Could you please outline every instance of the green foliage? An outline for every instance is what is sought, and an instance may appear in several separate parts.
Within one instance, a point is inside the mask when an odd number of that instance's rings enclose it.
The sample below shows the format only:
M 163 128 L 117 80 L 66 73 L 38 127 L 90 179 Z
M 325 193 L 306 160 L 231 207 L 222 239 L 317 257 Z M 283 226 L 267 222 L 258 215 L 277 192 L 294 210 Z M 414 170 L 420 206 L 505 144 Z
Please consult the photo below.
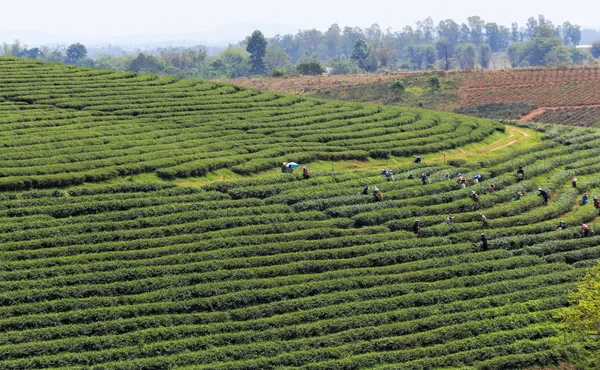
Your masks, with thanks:
M 479 46 L 479 61 L 481 66 L 486 69 L 489 68 L 489 65 L 492 54 L 492 49 L 489 44 L 484 43 L 480 45 Z
M 334 58 L 329 64 L 332 69 L 331 73 L 335 75 L 342 74 L 342 75 L 349 74 L 358 74 L 363 72 L 357 63 L 353 61 L 339 58 Z
M 401 97 L 405 90 L 405 86 L 402 80 L 396 80 L 389 84 L 389 88 L 397 99 L 401 98 Z
M 440 80 L 438 76 L 431 76 L 428 81 L 429 85 L 432 89 L 437 90 L 441 88 L 441 84 Z
M 368 72 L 372 72 L 377 69 L 377 64 L 372 62 L 371 57 L 373 55 L 371 49 L 365 40 L 359 39 L 354 43 L 354 48 L 350 56 L 350 59 L 357 63 L 358 66 L 363 70 Z
M 563 339 L 566 343 L 575 343 L 583 345 L 586 350 L 580 356 L 577 360 L 581 362 L 584 368 L 588 368 L 592 369 L 600 366 L 600 336 L 600 265 L 596 265 L 585 277 L 575 292 L 570 295 L 570 306 L 560 313 L 559 317 L 562 323 Z
M 576 291 L 570 294 L 570 305 L 562 311 L 558 317 L 561 321 L 561 340 L 563 345 L 577 345 L 581 346 L 580 350 L 570 354 L 571 359 L 578 362 L 579 368 L 592 369 L 597 368 L 600 364 L 600 356 L 598 350 L 600 347 L 600 266 L 597 265 L 585 276 Z
M 600 39 L 599 41 L 595 41 L 592 45 L 591 50 L 590 48 L 591 53 L 594 58 L 600 58 Z
M 250 59 L 250 55 L 244 48 L 237 46 L 230 46 L 222 52 L 217 59 L 213 61 L 212 68 L 219 74 L 231 78 L 236 78 L 246 76 L 249 74 L 251 68 Z
M 376 23 L 367 28 L 344 27 L 334 24 L 325 31 L 314 29 L 300 31 L 295 34 L 277 35 L 267 39 L 258 29 L 237 46 L 250 53 L 247 68 L 241 69 L 222 66 L 225 49 L 217 46 L 171 47 L 162 47 L 156 50 L 145 49 L 132 52 L 113 45 L 94 49 L 90 59 L 66 60 L 80 66 L 95 67 L 95 60 L 102 58 L 100 69 L 113 66 L 123 71 L 121 58 L 134 59 L 141 53 L 156 56 L 165 67 L 161 74 L 206 79 L 236 78 L 254 75 L 269 75 L 273 69 L 284 69 L 287 74 L 293 73 L 294 65 L 304 62 L 318 62 L 325 66 L 335 59 L 352 60 L 355 65 L 338 65 L 338 73 L 356 73 L 355 64 L 359 65 L 360 70 L 368 72 L 389 71 L 400 69 L 430 69 L 432 65 L 447 70 L 455 67 L 455 49 L 460 44 L 473 43 L 478 50 L 481 45 L 488 44 L 494 53 L 505 51 L 510 42 L 529 42 L 536 38 L 559 38 L 562 46 L 575 47 L 583 40 L 588 44 L 597 37 L 592 30 L 581 30 L 580 26 L 565 22 L 557 27 L 543 16 L 529 19 L 525 31 L 514 21 L 510 29 L 495 22 L 487 22 L 476 15 L 468 18 L 467 22 L 460 24 L 451 19 L 442 20 L 436 25 L 431 17 L 417 22 L 416 28 L 406 27 L 397 30 L 387 29 L 383 30 Z M 29 49 L 16 40 L 12 43 L 3 43 L 3 54 L 46 61 L 65 62 L 65 47 L 60 45 L 53 48 L 42 46 Z M 581 55 L 577 56 L 576 50 L 572 49 L 571 61 L 575 64 L 583 63 Z M 200 48 L 204 54 L 197 63 L 189 63 Z M 532 60 L 522 60 L 513 65 L 538 65 Z M 171 63 L 175 54 L 183 63 Z
M 270 75 L 272 77 L 284 77 L 286 74 L 284 70 L 280 69 L 272 69 Z
M 579 64 L 584 58 L 578 50 L 573 47 L 569 47 L 563 46 L 561 38 L 556 36 L 554 32 L 546 27 L 541 27 L 538 31 L 533 39 L 527 42 L 516 42 L 509 45 L 507 52 L 510 60 L 513 67 L 520 66 L 531 66 L 552 64 L 556 65 L 567 64 L 571 64 L 576 60 Z
M 250 54 L 250 62 L 251 68 L 249 72 L 250 74 L 254 74 L 261 75 L 265 73 L 265 64 L 264 59 L 266 54 L 266 50 L 267 42 L 264 36 L 261 31 L 255 30 L 252 34 L 247 41 L 246 51 Z
M 304 62 L 306 63 L 301 63 L 296 67 L 296 71 L 300 74 L 305 75 L 314 75 L 312 76 L 320 75 L 326 71 L 323 68 L 320 63 L 316 62 Z
M 567 45 L 577 46 L 580 43 L 582 36 L 581 30 L 579 25 L 574 25 L 567 21 L 563 23 L 561 31 L 563 38 L 564 44 Z
M 74 43 L 69 46 L 66 50 L 65 55 L 65 63 L 75 64 L 87 55 L 87 48 L 83 44 L 79 43 Z
M 512 67 L 516 67 L 520 65 L 524 60 L 526 53 L 525 49 L 527 48 L 527 44 L 523 42 L 513 42 L 508 46 L 507 50 L 507 54 L 512 66 Z
M 267 48 L 265 58 L 264 57 L 266 70 L 271 76 L 276 77 L 282 77 L 280 76 L 273 76 L 274 71 L 281 71 L 284 75 L 291 72 L 293 69 L 289 56 L 286 53 L 279 49 L 269 46 Z
M 476 45 L 472 43 L 465 43 L 459 44 L 456 48 L 456 54 L 460 65 L 462 69 L 470 70 L 474 68 L 476 63 L 477 51 Z
M 152 56 L 147 56 L 142 53 L 140 53 L 137 57 L 131 61 L 127 70 L 129 70 L 138 73 L 159 73 L 164 70 L 164 66 L 156 57 Z

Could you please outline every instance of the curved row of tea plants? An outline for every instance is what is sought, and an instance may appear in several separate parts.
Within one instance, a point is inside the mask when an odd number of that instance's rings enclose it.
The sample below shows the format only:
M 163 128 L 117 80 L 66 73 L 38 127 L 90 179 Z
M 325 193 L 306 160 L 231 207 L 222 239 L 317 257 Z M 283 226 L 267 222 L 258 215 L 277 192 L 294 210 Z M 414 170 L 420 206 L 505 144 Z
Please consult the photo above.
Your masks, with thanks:
M 597 162 L 598 150 L 589 150 L 572 135 L 547 132 L 546 140 L 536 146 L 480 160 L 472 158 L 458 168 L 435 164 L 404 165 L 396 169 L 397 181 L 389 182 L 376 171 L 317 173 L 309 181 L 296 174 L 273 174 L 245 180 L 209 183 L 201 188 L 183 188 L 163 183 L 145 184 L 139 183 L 0 193 L 0 332 L 0 367 L 8 369 L 47 368 L 255 368 L 289 367 L 318 369 L 452 366 L 469 365 L 495 369 L 517 363 L 548 364 L 565 358 L 567 350 L 551 339 L 557 335 L 554 316 L 567 304 L 567 293 L 600 255 L 600 236 L 582 237 L 577 224 L 595 219 L 598 211 L 591 205 L 575 205 L 582 192 L 598 194 L 600 179 L 585 170 Z M 471 180 L 476 172 L 484 175 L 485 181 L 461 189 L 454 179 L 443 180 L 444 174 L 461 172 Z M 364 185 L 377 186 L 385 193 L 382 203 L 360 193 Z M 478 251 L 473 245 L 483 231 L 489 237 L 489 251 Z M 409 173 L 429 172 L 432 184 L 406 178 Z M 527 179 L 517 183 L 514 167 L 526 162 Z M 537 195 L 538 185 L 553 193 L 547 207 Z M 422 219 L 418 235 L 410 230 L 415 217 Z M 471 190 L 481 194 L 481 203 L 477 206 L 469 197 Z M 571 188 L 570 177 L 581 174 L 578 189 Z M 555 231 L 559 216 L 568 223 L 565 230 Z M 484 227 L 478 214 L 485 213 L 490 223 Z M 455 215 L 451 226 L 443 222 L 449 213 Z M 524 193 L 522 200 L 513 200 L 517 190 Z M 492 182 L 497 190 L 488 192 Z
M 556 314 L 568 304 L 568 293 L 600 256 L 600 236 L 583 236 L 578 224 L 595 220 L 598 212 L 592 204 L 580 205 L 581 194 L 600 195 L 600 133 L 532 124 L 528 126 L 545 132 L 542 140 L 522 149 L 453 161 L 451 165 L 429 162 L 393 167 L 397 180 L 389 183 L 378 171 L 314 172 L 311 179 L 281 172 L 278 167 L 284 159 L 300 161 L 380 158 L 438 151 L 480 141 L 504 126 L 484 120 L 424 111 L 319 101 L 197 81 L 85 69 L 6 58 L 0 60 L 0 257 L 0 369 L 137 369 L 141 368 L 234 369 L 302 368 L 307 369 L 413 368 L 472 366 L 488 369 L 550 364 L 564 359 L 573 348 L 561 348 L 556 341 Z M 201 175 L 224 167 L 240 174 L 270 172 L 236 181 L 215 181 L 196 188 L 180 187 L 166 181 L 71 185 L 104 180 L 135 173 L 152 172 L 166 179 Z M 536 193 L 540 185 L 552 194 L 548 206 Z M 470 180 L 464 190 L 455 182 L 458 172 Z M 376 201 L 371 192 L 374 185 L 383 191 L 383 201 Z M 517 182 L 515 170 L 525 165 L 526 179 Z M 480 234 L 487 234 L 489 250 L 479 248 Z M 417 177 L 427 171 L 432 183 L 423 185 Z M 481 196 L 479 205 L 468 198 L 473 190 Z M 418 234 L 411 230 L 416 216 L 421 220 Z M 566 230 L 555 230 L 558 220 L 566 221 Z M 471 181 L 478 172 L 485 177 L 481 184 Z M 580 177 L 577 188 L 570 186 L 572 176 Z M 452 213 L 452 224 L 443 222 Z
M 249 174 L 267 170 L 286 161 L 308 163 L 317 160 L 365 160 L 370 157 L 406 156 L 454 148 L 482 140 L 503 127 L 495 123 L 451 114 L 346 103 L 328 102 L 200 81 L 87 69 L 8 58 L 0 58 L 0 137 L 3 144 L 0 148 L 0 189 L 7 190 L 54 187 L 101 181 L 121 176 L 143 173 L 155 173 L 163 178 L 198 176 L 223 168 L 230 168 L 238 174 Z

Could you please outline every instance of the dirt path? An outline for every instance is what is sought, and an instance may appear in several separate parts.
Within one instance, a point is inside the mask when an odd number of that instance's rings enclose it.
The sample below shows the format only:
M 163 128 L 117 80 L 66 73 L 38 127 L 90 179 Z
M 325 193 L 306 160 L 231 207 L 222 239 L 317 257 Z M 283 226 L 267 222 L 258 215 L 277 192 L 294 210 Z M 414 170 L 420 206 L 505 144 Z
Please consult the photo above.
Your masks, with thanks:
M 505 126 L 509 135 L 501 138 L 489 144 L 470 149 L 457 148 L 453 150 L 445 152 L 448 155 L 446 159 L 454 159 L 480 155 L 490 153 L 502 149 L 520 142 L 527 139 L 531 134 L 513 126 Z M 353 161 L 354 167 L 350 170 L 355 170 L 359 169 L 366 170 L 373 170 L 380 169 L 382 166 L 387 167 L 387 165 L 380 163 L 364 163 Z M 427 163 L 432 163 L 439 164 L 444 162 L 443 152 L 437 154 L 436 158 L 427 158 Z M 395 162 L 396 165 L 409 164 L 413 162 L 412 158 L 410 159 L 405 159 Z M 507 143 L 505 142 L 511 140 Z
M 568 106 L 546 107 L 541 107 L 534 110 L 525 116 L 524 116 L 518 121 L 527 122 L 536 117 L 544 113 L 549 110 L 570 109 L 576 109 L 589 108 L 600 107 L 600 104 L 594 104 L 590 105 Z
M 489 144 L 475 147 L 470 149 L 457 148 L 447 152 L 449 158 L 463 158 L 471 156 L 476 156 L 493 152 L 515 144 L 527 139 L 531 134 L 523 130 L 513 126 L 506 126 L 508 136 L 505 136 Z M 187 180 L 176 183 L 180 186 L 199 186 L 218 181 L 222 181 L 241 180 L 246 178 L 261 177 L 273 173 L 273 170 L 261 173 L 255 174 L 249 176 L 227 175 L 218 175 L 213 178 L 207 179 Z M 390 166 L 384 162 L 378 161 L 369 162 L 349 161 L 336 162 L 336 169 L 340 165 L 342 171 L 369 170 L 378 170 L 383 167 Z M 431 157 L 427 158 L 427 163 L 432 163 L 439 164 L 444 162 L 443 152 L 439 152 L 435 158 Z M 396 162 L 392 165 L 408 164 L 412 163 L 413 159 L 404 158 Z M 323 166 L 331 167 L 331 162 L 323 162 Z M 317 167 L 316 171 L 324 170 Z M 345 164 L 350 166 L 343 166 Z
M 514 140 L 506 144 L 496 148 L 490 150 L 489 152 L 492 152 L 503 148 L 511 145 L 517 142 L 517 140 Z
M 524 122 L 526 122 L 544 113 L 547 109 L 548 108 L 538 108 L 532 111 L 528 114 L 519 119 L 519 121 Z
M 513 140 L 506 144 L 491 149 L 487 152 L 493 152 L 501 149 L 511 145 L 525 138 L 530 136 L 530 134 L 521 130 L 517 129 L 513 127 L 507 127 L 510 133 L 509 138 L 508 136 L 509 139 L 515 137 L 517 132 L 523 135 L 522 138 Z M 502 141 L 502 139 L 489 145 L 491 146 L 500 141 Z

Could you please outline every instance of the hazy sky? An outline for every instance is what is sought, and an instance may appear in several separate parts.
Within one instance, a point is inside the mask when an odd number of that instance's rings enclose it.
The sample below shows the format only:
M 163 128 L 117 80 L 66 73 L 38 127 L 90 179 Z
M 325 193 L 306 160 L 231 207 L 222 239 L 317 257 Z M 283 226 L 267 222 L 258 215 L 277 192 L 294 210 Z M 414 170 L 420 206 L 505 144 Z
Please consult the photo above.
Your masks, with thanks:
M 428 16 L 432 16 L 436 24 L 439 20 L 451 18 L 460 23 L 471 15 L 480 15 L 485 21 L 492 21 L 509 26 L 511 21 L 517 21 L 523 26 L 527 18 L 533 15 L 543 14 L 557 24 L 567 20 L 586 27 L 600 26 L 598 0 L 580 0 L 572 4 L 557 0 L 503 0 L 495 1 L 451 0 L 424 0 L 420 1 L 384 0 L 376 1 L 332 0 L 168 0 L 0 0 L 3 15 L 0 29 L 26 30 L 90 38 L 144 34 L 167 33 L 183 33 L 210 30 L 233 23 L 283 24 L 303 29 L 316 28 L 325 31 L 333 22 L 342 26 L 355 26 L 366 27 L 377 22 L 383 30 L 388 27 L 398 30 Z

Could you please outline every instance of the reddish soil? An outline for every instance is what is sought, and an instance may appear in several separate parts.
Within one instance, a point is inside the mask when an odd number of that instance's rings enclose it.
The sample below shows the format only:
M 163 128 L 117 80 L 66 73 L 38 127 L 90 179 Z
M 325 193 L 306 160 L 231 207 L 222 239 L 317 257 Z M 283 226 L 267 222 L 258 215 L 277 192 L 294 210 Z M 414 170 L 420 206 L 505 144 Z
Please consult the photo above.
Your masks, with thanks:
M 405 77 L 410 72 L 395 72 L 391 73 L 370 74 L 350 75 L 301 76 L 275 77 L 245 78 L 222 80 L 216 81 L 254 88 L 265 91 L 286 93 L 307 94 L 316 92 L 317 89 L 332 89 L 348 87 L 360 85 L 370 85 L 388 83 L 391 81 Z
M 494 103 L 503 103 L 520 102 L 548 108 L 595 106 L 600 105 L 600 66 L 585 66 L 583 67 L 566 67 L 545 68 L 541 67 L 508 69 L 496 71 L 449 71 L 441 78 L 442 82 L 451 77 L 458 78 L 459 82 L 456 91 L 460 97 L 454 106 L 473 106 Z M 359 85 L 379 85 L 403 78 L 413 73 L 424 73 L 420 72 L 400 72 L 373 74 L 347 75 L 305 76 L 246 78 L 219 81 L 255 88 L 266 91 L 301 94 L 311 94 L 320 89 L 343 89 Z M 523 119 L 530 119 L 541 112 L 536 111 Z
M 525 116 L 522 117 L 519 121 L 527 122 L 549 110 L 570 109 L 577 109 L 585 107 L 591 108 L 594 107 L 600 107 L 600 104 L 595 104 L 593 105 L 568 106 L 546 107 L 541 107 L 534 110 Z

